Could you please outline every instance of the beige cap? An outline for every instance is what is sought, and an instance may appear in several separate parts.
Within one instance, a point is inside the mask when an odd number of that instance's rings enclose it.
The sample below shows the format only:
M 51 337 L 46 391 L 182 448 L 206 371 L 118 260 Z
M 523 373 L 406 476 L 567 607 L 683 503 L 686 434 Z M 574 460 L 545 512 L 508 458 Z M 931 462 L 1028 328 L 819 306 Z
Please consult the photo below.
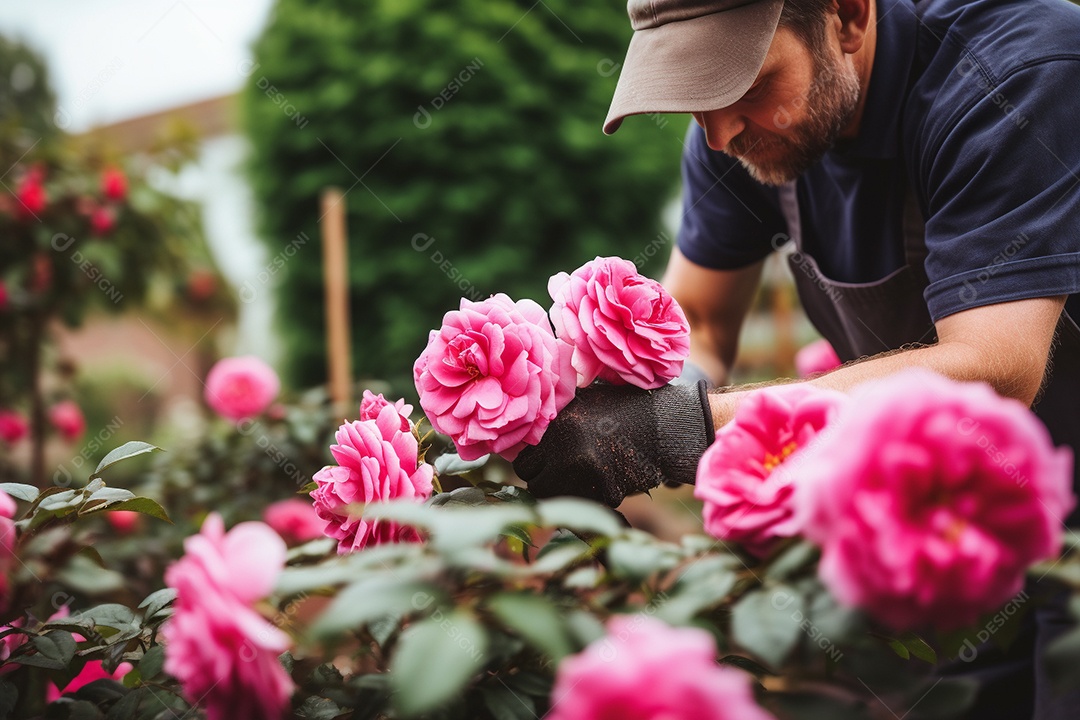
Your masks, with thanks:
M 628 0 L 628 11 L 634 31 L 604 127 L 605 134 L 613 134 L 626 116 L 637 114 L 702 111 L 723 108 L 736 102 L 750 88 L 761 69 L 777 27 L 784 0 Z

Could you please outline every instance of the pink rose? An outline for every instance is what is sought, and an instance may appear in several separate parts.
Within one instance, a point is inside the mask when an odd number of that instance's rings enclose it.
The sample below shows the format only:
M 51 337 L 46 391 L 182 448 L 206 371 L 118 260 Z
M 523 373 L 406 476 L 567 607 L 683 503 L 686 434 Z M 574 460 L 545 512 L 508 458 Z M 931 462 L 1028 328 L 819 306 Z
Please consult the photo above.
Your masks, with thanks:
M 6 662 L 16 650 L 28 640 L 28 636 L 21 633 L 12 633 L 0 638 L 0 674 L 1 676 L 24 666 L 20 664 L 9 664 Z M 25 626 L 25 618 L 20 617 L 6 625 L 0 626 L 0 632 L 13 628 L 20 628 Z
M 201 533 L 185 539 L 185 556 L 166 569 L 166 584 L 178 590 L 174 614 L 160 630 L 165 643 L 165 671 L 178 679 L 189 702 L 205 707 L 209 720 L 258 720 L 284 717 L 294 685 L 277 657 L 291 646 L 287 636 L 253 609 L 254 603 L 270 594 L 285 562 L 286 544 L 265 524 L 254 522 L 240 523 L 226 534 L 220 516 L 211 513 L 204 522 Z
M 431 465 L 418 463 L 418 441 L 409 429 L 404 430 L 396 407 L 389 404 L 382 408 L 375 419 L 354 421 L 342 425 L 336 433 L 337 444 L 331 446 L 330 451 L 338 465 L 325 467 L 313 476 L 318 488 L 311 493 L 316 513 L 325 523 L 324 534 L 339 541 L 338 550 L 342 554 L 374 544 L 404 541 L 419 541 L 419 534 L 412 528 L 385 521 L 364 519 L 359 516 L 362 509 L 359 505 L 373 502 L 406 499 L 422 502 L 431 496 L 433 469 Z
M 0 282 L 0 311 L 6 310 L 8 306 L 9 302 L 8 293 L 6 286 L 3 282 Z
M 689 325 L 681 308 L 658 282 L 640 275 L 632 262 L 615 257 L 603 258 L 598 257 L 569 275 L 560 273 L 550 277 L 548 289 L 554 303 L 550 314 L 558 336 L 574 346 L 572 364 L 577 374 L 577 387 L 585 387 L 598 378 L 614 384 L 630 384 L 647 389 L 659 388 L 679 376 L 689 352 Z
M 50 421 L 63 439 L 72 443 L 82 436 L 86 428 L 86 423 L 82 412 L 78 405 L 72 400 L 65 400 L 54 405 L 49 412 Z
M 983 612 L 993 611 L 1021 589 L 1027 568 L 1039 560 L 1058 557 L 1062 543 L 1062 522 L 1076 501 L 1072 494 L 1072 453 L 1064 448 L 1055 450 L 1046 427 L 1019 402 L 999 397 L 986 384 L 960 384 L 924 370 L 909 370 L 859 388 L 830 431 L 805 452 L 796 491 L 796 506 L 807 537 L 823 547 L 819 575 L 835 597 L 844 604 L 860 607 L 897 630 L 929 625 L 948 630 L 974 623 Z
M 375 420 L 382 408 L 391 405 L 381 393 L 376 395 L 365 389 L 363 394 L 359 412 L 359 420 Z M 405 399 L 399 399 L 392 405 L 402 418 L 402 432 L 410 431 L 411 425 L 409 418 L 413 410 L 412 406 L 405 403 Z
M 716 643 L 709 633 L 697 628 L 672 628 L 658 620 L 642 615 L 621 615 L 609 619 L 607 636 L 592 643 L 583 651 L 562 661 L 557 670 L 548 720 L 660 720 L 775 720 L 772 716 L 757 705 L 752 694 L 750 677 L 741 671 L 716 664 Z
M 0 612 L 7 611 L 10 599 L 10 572 L 17 559 L 15 554 L 17 539 L 14 517 L 17 509 L 14 500 L 4 492 L 0 490 Z
M 122 171 L 114 167 L 109 167 L 102 172 L 101 179 L 101 192 L 107 199 L 118 202 L 123 201 L 127 193 L 127 179 Z
M 263 521 L 288 542 L 299 543 L 323 537 L 325 524 L 320 518 L 311 503 L 299 498 L 290 498 L 270 504 L 264 511 Z
M 769 388 L 751 393 L 740 401 L 734 419 L 716 432 L 716 441 L 705 452 L 699 463 L 694 494 L 704 502 L 703 516 L 706 531 L 719 539 L 738 542 L 755 555 L 764 556 L 772 549 L 777 539 L 800 534 L 799 524 L 795 521 L 792 499 L 801 464 L 798 452 L 807 446 L 837 414 L 847 397 L 839 393 L 802 384 Z
M 127 673 L 131 671 L 134 667 L 130 662 L 121 662 L 114 672 L 110 674 L 104 670 L 102 660 L 93 660 L 86 663 L 78 675 L 77 675 L 62 688 L 58 688 L 55 684 L 49 682 L 46 693 L 46 702 L 51 703 L 60 698 L 63 694 L 75 692 L 84 686 L 92 682 L 103 679 L 112 679 L 120 682 Z M 80 637 L 76 633 L 75 638 L 81 641 Z
M 432 331 L 427 347 L 413 366 L 420 403 L 434 428 L 452 438 L 462 459 L 473 460 L 493 451 L 512 461 L 525 446 L 539 443 L 549 423 L 574 397 L 574 375 L 570 363 L 571 347 L 556 338 L 541 306 L 530 300 L 515 302 L 502 293 L 477 303 L 462 298 L 460 310 L 446 313 L 440 331 Z
M 213 366 L 207 376 L 204 396 L 207 403 L 220 416 L 233 421 L 239 421 L 257 416 L 266 410 L 278 394 L 280 387 L 278 376 L 265 362 L 254 356 L 240 356 L 222 359 Z
M 803 347 L 795 355 L 795 365 L 799 377 L 804 378 L 833 370 L 841 366 L 842 362 L 832 346 L 827 340 L 820 339 Z
M 22 414 L 12 410 L 0 410 L 0 439 L 10 445 L 13 445 L 23 439 L 29 433 L 29 426 L 27 420 Z

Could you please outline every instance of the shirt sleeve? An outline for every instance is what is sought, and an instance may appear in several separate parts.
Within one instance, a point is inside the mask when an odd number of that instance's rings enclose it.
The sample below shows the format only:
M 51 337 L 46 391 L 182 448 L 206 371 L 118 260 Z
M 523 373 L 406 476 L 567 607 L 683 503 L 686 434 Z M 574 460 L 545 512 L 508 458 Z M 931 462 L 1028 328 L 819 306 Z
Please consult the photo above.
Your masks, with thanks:
M 965 309 L 1015 300 L 1073 294 L 1080 291 L 1080 144 L 1077 140 L 1076 118 L 1080 117 L 1080 59 L 1071 58 L 1046 61 L 1016 71 L 995 83 L 974 63 L 954 75 L 953 80 L 969 98 L 953 107 L 968 107 L 923 157 L 927 219 L 926 229 L 928 286 L 924 296 L 934 321 Z
M 755 181 L 735 159 L 707 147 L 703 130 L 692 122 L 682 159 L 683 213 L 677 243 L 680 250 L 692 263 L 711 269 L 736 269 L 753 264 L 787 241 L 786 223 L 780 210 L 778 192 Z

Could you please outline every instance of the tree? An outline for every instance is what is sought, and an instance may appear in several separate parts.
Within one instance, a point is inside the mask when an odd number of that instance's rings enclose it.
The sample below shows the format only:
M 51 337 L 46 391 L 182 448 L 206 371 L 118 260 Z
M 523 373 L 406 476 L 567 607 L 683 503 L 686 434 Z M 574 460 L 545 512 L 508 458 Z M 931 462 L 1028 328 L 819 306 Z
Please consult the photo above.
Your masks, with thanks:
M 294 381 L 307 385 L 325 380 L 318 193 L 329 184 L 347 190 L 354 366 L 358 375 L 386 377 L 400 393 L 413 393 L 408 371 L 444 312 L 456 308 L 462 296 L 477 300 L 499 291 L 545 303 L 547 277 L 601 255 L 654 258 L 669 239 L 661 235 L 660 210 L 675 192 L 684 124 L 663 117 L 631 120 L 615 138 L 600 131 L 631 30 L 621 5 L 519 0 L 379 0 L 358 4 L 337 0 L 280 0 L 256 48 L 243 101 L 245 125 L 253 146 L 251 169 L 261 231 L 271 258 L 268 274 L 279 276 L 278 321 L 286 340 L 287 366 Z

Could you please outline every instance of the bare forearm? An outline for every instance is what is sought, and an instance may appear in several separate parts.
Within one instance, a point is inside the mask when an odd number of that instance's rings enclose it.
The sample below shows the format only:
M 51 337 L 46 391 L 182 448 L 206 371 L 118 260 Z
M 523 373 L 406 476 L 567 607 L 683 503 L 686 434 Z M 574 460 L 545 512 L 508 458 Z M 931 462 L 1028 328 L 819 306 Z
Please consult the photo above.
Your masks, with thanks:
M 867 381 L 884 377 L 910 367 L 922 367 L 959 381 L 980 381 L 990 383 L 999 394 L 1017 399 L 1030 405 L 1038 389 L 1041 373 L 1010 371 L 1010 365 L 990 356 L 984 351 L 962 342 L 951 342 L 887 353 L 852 363 L 807 382 L 815 386 L 846 392 Z M 717 429 L 732 419 L 739 400 L 748 391 L 763 386 L 756 385 L 746 389 L 736 389 L 709 395 L 715 423 Z M 1045 361 L 1040 362 L 1037 356 L 1031 359 L 1031 366 L 1044 367 Z M 781 384 L 785 381 L 764 384 Z

